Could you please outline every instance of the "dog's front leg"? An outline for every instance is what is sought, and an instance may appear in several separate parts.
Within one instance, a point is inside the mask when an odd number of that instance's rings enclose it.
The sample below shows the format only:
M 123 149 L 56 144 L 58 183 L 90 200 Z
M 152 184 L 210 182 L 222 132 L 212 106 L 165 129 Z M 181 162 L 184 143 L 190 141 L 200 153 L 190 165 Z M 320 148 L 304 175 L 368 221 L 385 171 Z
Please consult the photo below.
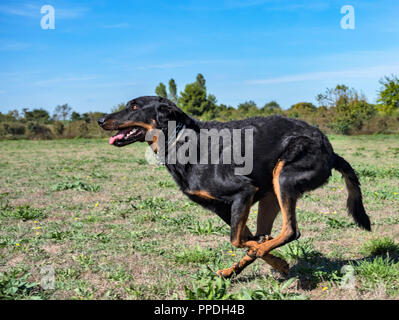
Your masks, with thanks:
M 236 195 L 231 207 L 231 221 L 230 225 L 231 229 L 230 234 L 230 240 L 233 246 L 240 248 L 246 247 L 250 249 L 258 244 L 255 240 L 250 237 L 248 232 L 245 232 L 250 209 L 253 203 L 253 199 L 256 192 L 258 188 L 251 186 L 252 188 L 245 192 L 246 193 L 242 192 Z
M 250 231 L 246 226 L 246 224 L 251 206 L 253 203 L 253 199 L 256 192 L 257 188 L 253 186 L 249 186 L 246 190 L 246 192 L 242 192 L 236 195 L 231 208 L 231 219 L 230 223 L 231 229 L 230 240 L 233 245 L 238 248 L 248 247 L 249 249 L 247 254 L 240 262 L 236 263 L 230 268 L 219 270 L 217 274 L 226 278 L 231 277 L 234 273 L 237 274 L 241 272 L 244 268 L 253 262 L 256 258 L 255 252 L 251 249 L 251 245 L 258 245 L 258 243 L 254 240 Z

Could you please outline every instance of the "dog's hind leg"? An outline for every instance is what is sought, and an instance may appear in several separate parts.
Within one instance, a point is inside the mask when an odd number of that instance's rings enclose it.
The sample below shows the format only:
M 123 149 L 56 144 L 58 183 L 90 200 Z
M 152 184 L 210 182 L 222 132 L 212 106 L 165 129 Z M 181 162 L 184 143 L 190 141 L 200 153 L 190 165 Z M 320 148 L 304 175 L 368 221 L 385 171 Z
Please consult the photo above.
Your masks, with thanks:
M 266 194 L 259 202 L 258 207 L 257 226 L 256 237 L 258 241 L 262 241 L 262 238 L 268 237 L 268 239 L 272 239 L 270 237 L 274 221 L 280 211 L 280 207 L 276 195 L 272 192 Z M 287 275 L 289 270 L 289 266 L 286 261 L 269 253 L 263 256 L 262 259 L 267 263 L 282 274 Z
M 273 173 L 273 183 L 274 191 L 279 203 L 283 217 L 283 226 L 280 235 L 273 239 L 266 241 L 261 244 L 254 244 L 250 241 L 244 244 L 246 247 L 248 243 L 250 250 L 255 251 L 257 256 L 261 257 L 268 253 L 272 250 L 294 240 L 299 238 L 300 234 L 298 229 L 295 210 L 296 206 L 297 195 L 292 193 L 292 182 L 288 175 L 284 174 L 284 161 L 279 161 L 276 166 Z

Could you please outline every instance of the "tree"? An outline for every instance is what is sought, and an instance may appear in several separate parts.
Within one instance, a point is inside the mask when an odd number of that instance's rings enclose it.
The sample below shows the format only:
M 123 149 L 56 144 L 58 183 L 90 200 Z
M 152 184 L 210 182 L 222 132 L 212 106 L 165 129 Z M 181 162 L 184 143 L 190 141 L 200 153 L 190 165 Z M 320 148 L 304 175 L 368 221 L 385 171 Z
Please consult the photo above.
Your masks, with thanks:
M 57 105 L 55 109 L 54 115 L 54 119 L 66 121 L 72 110 L 72 109 L 68 104 L 64 104 L 62 105 Z
M 201 73 L 199 73 L 196 78 L 196 82 L 202 89 L 206 91 L 206 81 L 204 77 Z
M 317 111 L 317 107 L 311 103 L 307 102 L 300 102 L 291 106 L 291 107 L 287 112 L 288 116 L 298 118 L 303 118 L 308 116 Z
M 164 98 L 167 98 L 167 94 L 166 87 L 162 82 L 156 87 L 155 91 L 156 95 Z
M 120 111 L 126 108 L 126 104 L 124 103 L 119 103 L 118 105 L 114 106 L 111 110 L 112 113 Z
M 334 88 L 327 88 L 324 94 L 320 94 L 316 97 L 320 104 L 329 107 L 332 111 L 333 118 L 328 126 L 335 131 L 342 134 L 349 134 L 354 129 L 359 130 L 362 128 L 364 120 L 368 120 L 375 114 L 375 107 L 367 102 L 365 97 L 357 92 L 355 89 L 347 87 L 346 85 L 338 85 Z
M 34 109 L 31 111 L 27 111 L 29 110 L 25 108 L 23 109 L 24 115 L 24 120 L 26 121 L 30 121 L 43 123 L 47 123 L 50 121 L 50 117 L 49 113 L 45 110 L 41 108 L 39 109 Z
M 74 111 L 73 113 L 72 111 L 71 117 L 71 121 L 77 121 L 82 120 L 81 115 L 78 113 Z
M 0 122 L 14 122 L 20 120 L 20 116 L 18 110 L 12 110 L 7 113 L 8 114 L 2 114 L 0 111 Z
M 178 99 L 177 96 L 177 87 L 174 79 L 173 78 L 169 80 L 169 98 L 172 102 L 177 103 Z
M 265 104 L 260 110 L 263 116 L 264 115 L 270 115 L 278 113 L 282 113 L 281 107 L 280 106 L 277 102 L 273 100 Z
M 245 118 L 260 115 L 260 111 L 257 106 L 255 102 L 251 100 L 250 100 L 243 103 L 240 103 L 237 107 L 237 113 L 239 118 Z
M 399 80 L 394 74 L 390 77 L 386 76 L 378 82 L 382 85 L 378 93 L 379 98 L 378 98 L 377 102 L 379 102 L 378 109 L 381 112 L 389 115 L 393 114 L 395 111 L 399 110 Z
M 90 123 L 91 120 L 90 115 L 89 113 L 83 113 L 81 117 L 81 119 L 85 121 L 86 123 Z
M 215 96 L 211 95 L 207 96 L 206 90 L 201 87 L 198 82 L 194 82 L 186 85 L 185 89 L 180 95 L 178 101 L 183 110 L 189 114 L 200 117 L 205 116 L 206 119 L 210 119 L 214 117 L 216 110 L 216 100 Z
M 240 103 L 237 107 L 238 111 L 239 111 L 245 115 L 246 115 L 252 112 L 252 113 L 259 110 L 255 102 L 251 100 L 247 101 L 243 103 Z
M 270 111 L 277 110 L 281 110 L 281 108 L 279 104 L 275 101 L 273 101 L 275 100 L 271 101 L 265 104 L 261 110 L 264 111 Z
M 291 109 L 294 110 L 299 113 L 308 113 L 313 112 L 317 110 L 317 107 L 311 103 L 309 102 L 300 102 L 291 106 Z

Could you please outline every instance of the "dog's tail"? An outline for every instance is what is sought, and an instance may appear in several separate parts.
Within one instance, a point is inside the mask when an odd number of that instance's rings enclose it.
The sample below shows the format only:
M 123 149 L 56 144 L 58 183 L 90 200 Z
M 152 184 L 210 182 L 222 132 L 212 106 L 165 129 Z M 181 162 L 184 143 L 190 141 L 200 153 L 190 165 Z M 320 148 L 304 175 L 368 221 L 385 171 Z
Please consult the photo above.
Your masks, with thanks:
M 334 163 L 333 168 L 340 172 L 343 176 L 348 190 L 348 194 L 347 205 L 348 212 L 354 219 L 357 225 L 362 228 L 366 230 L 371 231 L 371 225 L 369 217 L 366 213 L 363 204 L 362 199 L 362 195 L 360 187 L 360 183 L 356 174 L 354 170 L 351 166 L 345 159 L 341 157 L 334 153 Z

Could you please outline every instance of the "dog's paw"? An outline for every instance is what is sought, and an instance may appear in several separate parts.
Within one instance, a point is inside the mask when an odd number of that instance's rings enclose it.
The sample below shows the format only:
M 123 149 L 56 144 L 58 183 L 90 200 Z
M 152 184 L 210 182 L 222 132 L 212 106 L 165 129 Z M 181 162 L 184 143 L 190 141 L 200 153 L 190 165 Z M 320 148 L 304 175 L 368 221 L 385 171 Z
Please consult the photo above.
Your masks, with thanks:
M 215 273 L 219 276 L 226 279 L 230 278 L 237 273 L 235 271 L 236 262 L 232 267 L 224 269 L 219 270 Z

